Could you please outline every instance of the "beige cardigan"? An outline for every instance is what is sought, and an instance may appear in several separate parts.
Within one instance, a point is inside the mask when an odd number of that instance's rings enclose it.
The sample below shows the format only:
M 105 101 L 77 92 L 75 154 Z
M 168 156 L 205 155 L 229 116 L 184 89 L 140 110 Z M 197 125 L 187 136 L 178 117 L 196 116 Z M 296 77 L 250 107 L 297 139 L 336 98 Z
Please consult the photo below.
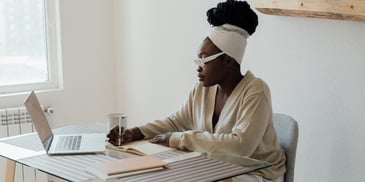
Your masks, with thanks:
M 200 83 L 192 90 L 186 103 L 175 113 L 165 119 L 151 122 L 139 128 L 146 138 L 150 138 L 156 135 L 168 132 L 174 132 L 170 138 L 169 143 L 171 147 L 186 149 L 193 151 L 213 153 L 225 153 L 250 157 L 272 163 L 273 167 L 255 172 L 254 173 L 262 176 L 268 179 L 274 179 L 284 174 L 286 170 L 285 165 L 285 154 L 278 142 L 272 121 L 272 112 L 270 91 L 266 84 L 260 79 L 256 78 L 249 70 L 244 77 L 235 88 L 227 100 L 221 112 L 219 120 L 214 129 L 212 123 L 217 86 L 203 87 Z

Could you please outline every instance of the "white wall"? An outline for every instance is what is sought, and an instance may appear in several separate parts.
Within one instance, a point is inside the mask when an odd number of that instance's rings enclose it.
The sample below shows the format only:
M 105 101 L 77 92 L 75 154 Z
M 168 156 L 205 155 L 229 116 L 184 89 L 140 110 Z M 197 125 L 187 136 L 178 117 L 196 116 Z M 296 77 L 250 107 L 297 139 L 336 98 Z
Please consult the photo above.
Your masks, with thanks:
M 118 80 L 118 102 L 119 110 L 123 111 L 129 114 L 129 120 L 131 125 L 135 125 L 166 116 L 177 109 L 184 101 L 189 91 L 196 82 L 196 67 L 193 60 L 196 56 L 197 49 L 201 41 L 204 37 L 208 26 L 204 24 L 205 20 L 204 12 L 208 3 L 205 1 L 164 1 L 128 0 L 126 1 L 115 1 L 116 23 L 116 53 L 117 66 L 119 70 L 117 74 Z M 214 1 L 209 4 L 213 5 Z
M 363 171 L 365 167 L 365 148 L 363 128 L 365 128 L 365 115 L 362 111 L 365 106 L 365 82 L 361 80 L 365 75 L 364 49 L 365 45 L 365 22 L 357 22 L 294 17 L 270 16 L 259 13 L 260 25 L 255 35 L 250 38 L 243 66 L 243 71 L 249 69 L 265 80 L 271 88 L 274 112 L 287 113 L 299 121 L 300 133 L 296 167 L 296 182 L 313 181 L 340 182 L 347 181 L 356 181 L 365 178 Z M 206 10 L 214 5 L 219 1 L 173 0 L 127 0 L 123 1 L 115 1 L 116 40 L 116 52 L 118 85 L 118 109 L 129 114 L 130 125 L 136 125 L 166 116 L 177 109 L 184 101 L 188 92 L 196 81 L 196 68 L 192 60 L 196 54 L 197 47 L 209 29 L 205 14 Z
M 96 0 L 60 0 L 61 27 L 62 49 L 62 54 L 64 90 L 58 91 L 39 93 L 41 104 L 46 106 L 51 105 L 56 112 L 50 116 L 52 126 L 55 127 L 75 123 L 100 122 L 105 121 L 107 113 L 116 111 L 116 90 L 114 46 L 114 34 L 113 5 L 112 1 Z M 26 95 L 15 95 L 17 96 L 0 97 L 0 108 L 22 106 Z

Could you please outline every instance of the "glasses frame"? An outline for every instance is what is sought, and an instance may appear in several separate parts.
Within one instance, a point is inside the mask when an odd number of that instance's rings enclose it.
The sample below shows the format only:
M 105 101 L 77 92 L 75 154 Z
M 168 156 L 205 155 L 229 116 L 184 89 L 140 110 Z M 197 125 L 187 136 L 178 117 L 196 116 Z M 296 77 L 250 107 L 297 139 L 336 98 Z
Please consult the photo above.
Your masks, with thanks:
M 194 59 L 194 62 L 199 66 L 203 67 L 207 62 L 215 60 L 215 59 L 224 54 L 225 54 L 224 52 L 220 52 L 215 54 L 214 54 L 207 57 L 202 58 L 198 58 Z

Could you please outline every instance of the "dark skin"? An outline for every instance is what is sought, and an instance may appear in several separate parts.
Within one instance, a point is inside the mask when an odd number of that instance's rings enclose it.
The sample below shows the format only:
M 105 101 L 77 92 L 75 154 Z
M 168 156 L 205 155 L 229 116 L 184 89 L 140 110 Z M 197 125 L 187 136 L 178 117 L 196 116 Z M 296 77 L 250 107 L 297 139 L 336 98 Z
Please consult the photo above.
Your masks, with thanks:
M 199 79 L 206 88 L 211 86 L 218 85 L 218 89 L 216 94 L 215 107 L 212 120 L 213 129 L 217 123 L 219 119 L 220 114 L 227 100 L 234 89 L 238 83 L 242 80 L 243 76 L 240 70 L 240 66 L 234 59 L 224 54 L 213 60 L 208 62 L 203 66 L 199 66 L 197 70 Z M 137 127 L 133 128 L 127 129 L 122 128 L 122 132 L 121 136 L 118 136 L 118 127 L 114 127 L 108 135 L 109 141 L 114 145 L 118 145 L 118 137 L 120 137 L 122 144 L 137 140 L 141 140 L 145 137 L 142 133 Z M 207 57 L 214 54 L 221 52 L 221 50 L 214 45 L 212 41 L 208 38 L 205 38 L 202 43 L 198 55 L 201 58 Z M 173 132 L 168 132 L 168 133 L 157 135 L 149 140 L 152 143 L 169 146 L 169 140 Z

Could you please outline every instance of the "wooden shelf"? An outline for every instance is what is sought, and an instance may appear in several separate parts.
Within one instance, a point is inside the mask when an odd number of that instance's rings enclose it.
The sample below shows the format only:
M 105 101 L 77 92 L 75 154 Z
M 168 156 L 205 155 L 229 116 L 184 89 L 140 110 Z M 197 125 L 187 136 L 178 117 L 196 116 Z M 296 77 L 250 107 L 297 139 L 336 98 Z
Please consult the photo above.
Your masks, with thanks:
M 361 21 L 365 21 L 365 0 L 254 0 L 254 4 L 256 9 L 263 13 L 268 14 L 276 15 L 295 16 L 300 16 L 321 18 L 334 19 L 348 20 Z

